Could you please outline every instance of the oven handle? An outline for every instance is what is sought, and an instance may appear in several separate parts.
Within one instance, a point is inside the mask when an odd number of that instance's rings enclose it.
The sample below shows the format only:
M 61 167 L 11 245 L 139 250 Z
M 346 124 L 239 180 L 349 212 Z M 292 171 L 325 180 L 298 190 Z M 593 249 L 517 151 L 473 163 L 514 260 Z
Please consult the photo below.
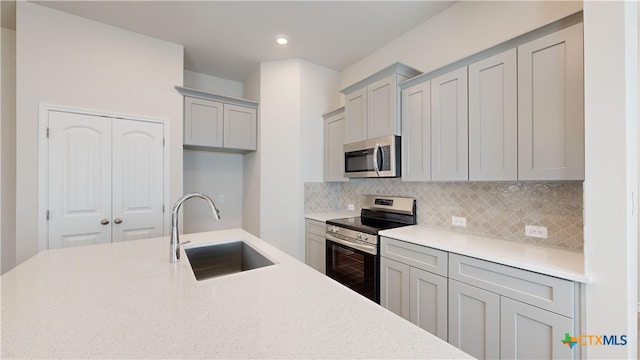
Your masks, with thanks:
M 326 233 L 325 235 L 327 239 L 342 245 L 356 249 L 367 253 L 373 255 L 377 255 L 377 250 L 375 246 L 370 245 L 366 245 L 345 240 L 336 237 L 329 233 Z

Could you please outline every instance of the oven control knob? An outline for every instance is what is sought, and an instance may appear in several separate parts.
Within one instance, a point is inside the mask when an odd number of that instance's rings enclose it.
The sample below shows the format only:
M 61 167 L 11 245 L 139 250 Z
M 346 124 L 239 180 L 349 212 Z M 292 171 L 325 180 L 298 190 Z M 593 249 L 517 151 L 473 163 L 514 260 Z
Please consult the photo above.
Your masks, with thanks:
M 361 234 L 361 240 L 365 240 L 366 241 L 368 237 L 367 234 Z
M 361 233 L 357 233 L 356 236 L 357 239 L 361 240 L 362 238 L 362 234 Z

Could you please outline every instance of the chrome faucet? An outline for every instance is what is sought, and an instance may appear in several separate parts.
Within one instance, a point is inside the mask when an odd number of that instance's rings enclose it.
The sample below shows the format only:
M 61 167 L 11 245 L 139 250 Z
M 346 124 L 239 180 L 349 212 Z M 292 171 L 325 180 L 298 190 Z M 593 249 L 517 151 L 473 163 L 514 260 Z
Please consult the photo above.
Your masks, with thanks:
M 204 194 L 197 192 L 187 194 L 177 200 L 172 210 L 172 221 L 171 244 L 171 251 L 170 258 L 171 263 L 175 263 L 180 259 L 180 255 L 179 246 L 185 244 L 189 242 L 180 243 L 179 239 L 178 228 L 178 213 L 182 203 L 191 198 L 196 197 L 206 200 L 211 208 L 214 220 L 220 220 L 220 213 L 213 202 L 209 197 Z

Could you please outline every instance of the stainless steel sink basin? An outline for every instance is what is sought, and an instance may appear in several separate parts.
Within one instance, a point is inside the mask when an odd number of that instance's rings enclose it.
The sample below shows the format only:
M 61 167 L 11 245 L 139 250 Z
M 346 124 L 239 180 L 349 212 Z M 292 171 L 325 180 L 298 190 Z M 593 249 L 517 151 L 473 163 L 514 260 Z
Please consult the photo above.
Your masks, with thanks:
M 185 248 L 185 251 L 197 280 L 202 280 L 214 277 L 250 270 L 275 264 L 243 241 L 236 241 L 234 242 L 219 244 L 197 247 Z

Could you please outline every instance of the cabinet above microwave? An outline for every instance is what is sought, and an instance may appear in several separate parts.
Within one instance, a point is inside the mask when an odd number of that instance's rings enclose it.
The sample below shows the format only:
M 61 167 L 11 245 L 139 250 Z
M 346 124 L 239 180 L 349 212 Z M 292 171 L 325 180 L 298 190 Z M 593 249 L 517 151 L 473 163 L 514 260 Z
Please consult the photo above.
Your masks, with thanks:
M 399 83 L 422 73 L 421 72 L 400 63 L 396 63 L 340 91 L 345 95 L 345 109 L 346 123 L 345 142 L 349 143 L 387 136 L 401 134 L 400 108 L 400 96 Z

